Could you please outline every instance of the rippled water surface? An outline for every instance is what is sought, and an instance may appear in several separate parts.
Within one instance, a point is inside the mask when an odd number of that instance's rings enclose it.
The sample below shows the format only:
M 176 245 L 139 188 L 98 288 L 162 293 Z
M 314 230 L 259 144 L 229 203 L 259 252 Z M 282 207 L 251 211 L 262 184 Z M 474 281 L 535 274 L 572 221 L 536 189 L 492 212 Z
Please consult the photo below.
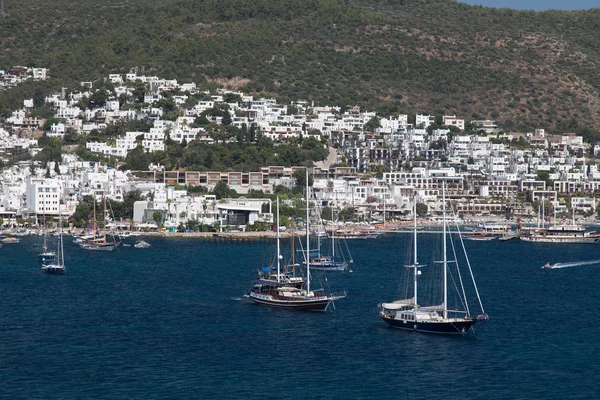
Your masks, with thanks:
M 600 247 L 592 245 L 552 245 L 511 242 L 467 242 L 468 248 L 489 321 L 476 327 L 475 337 L 450 337 L 401 331 L 390 328 L 377 317 L 377 303 L 394 300 L 394 289 L 404 261 L 405 235 L 397 234 L 370 240 L 349 241 L 355 262 L 352 273 L 328 273 L 328 283 L 334 291 L 348 290 L 348 298 L 338 302 L 334 313 L 311 313 L 265 308 L 241 300 L 256 269 L 267 261 L 271 242 L 222 242 L 188 239 L 145 239 L 154 246 L 150 249 L 121 248 L 117 253 L 90 253 L 66 240 L 66 276 L 43 275 L 37 260 L 41 238 L 26 238 L 17 244 L 6 244 L 0 250 L 0 398 L 321 398 L 336 399 L 359 398 L 568 399 L 597 397 L 597 384 L 600 322 L 596 315 L 600 302 L 600 265 L 584 265 L 554 270 L 539 269 L 546 263 L 600 260 Z

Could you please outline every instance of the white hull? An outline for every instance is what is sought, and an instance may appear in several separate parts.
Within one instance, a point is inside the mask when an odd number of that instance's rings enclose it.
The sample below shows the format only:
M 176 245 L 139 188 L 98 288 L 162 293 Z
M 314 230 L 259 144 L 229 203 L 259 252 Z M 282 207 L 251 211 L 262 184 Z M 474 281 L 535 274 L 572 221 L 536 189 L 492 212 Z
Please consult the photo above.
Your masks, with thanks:
M 593 244 L 599 242 L 600 238 L 596 237 L 572 237 L 566 236 L 562 237 L 532 236 L 521 236 L 520 239 L 526 242 L 541 243 L 560 243 L 565 244 L 569 243 L 574 244 Z
M 64 265 L 55 264 L 51 264 L 49 265 L 43 265 L 42 267 L 42 271 L 48 273 L 65 273 L 66 270 Z
M 80 246 L 83 250 L 84 249 L 91 251 L 112 251 L 115 249 L 116 245 L 109 245 L 99 246 L 97 245 L 81 243 Z
M 375 234 L 355 235 L 349 235 L 339 234 L 337 232 L 335 238 L 338 239 L 376 239 L 379 235 L 380 234 Z
M 277 296 L 265 293 L 259 293 L 251 292 L 246 295 L 250 300 L 258 304 L 274 307 L 292 309 L 305 310 L 326 311 L 333 302 L 335 300 L 343 298 L 345 296 L 299 296 L 295 298 L 282 298 L 282 296 Z

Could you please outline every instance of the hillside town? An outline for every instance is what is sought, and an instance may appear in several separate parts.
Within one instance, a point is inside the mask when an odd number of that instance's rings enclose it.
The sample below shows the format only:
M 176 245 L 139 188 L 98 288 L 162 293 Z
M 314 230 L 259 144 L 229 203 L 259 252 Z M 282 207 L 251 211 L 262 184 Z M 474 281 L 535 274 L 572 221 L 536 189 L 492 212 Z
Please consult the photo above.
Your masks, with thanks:
M 57 93 L 43 99 L 43 104 L 52 108 L 54 115 L 50 120 L 33 115 L 35 99 L 26 99 L 21 107 L 0 123 L 0 158 L 3 167 L 0 185 L 0 218 L 4 226 L 21 226 L 27 221 L 37 225 L 43 215 L 73 215 L 84 197 L 106 198 L 110 201 L 123 201 L 128 192 L 139 191 L 141 197 L 135 204 L 129 220 L 112 222 L 129 227 L 176 229 L 193 221 L 198 224 L 241 229 L 258 221 L 273 222 L 272 194 L 282 189 L 291 190 L 298 182 L 298 175 L 306 166 L 265 165 L 258 170 L 222 171 L 167 170 L 163 165 L 151 164 L 147 170 L 124 169 L 122 160 L 133 150 L 142 149 L 146 154 L 165 150 L 165 142 L 189 143 L 196 140 L 208 144 L 236 140 L 232 137 L 217 138 L 213 132 L 195 124 L 198 118 L 205 117 L 210 124 L 225 124 L 246 129 L 250 127 L 274 143 L 293 143 L 312 138 L 329 151 L 329 157 L 310 166 L 314 180 L 312 197 L 320 206 L 349 211 L 353 219 L 370 221 L 412 215 L 414 197 L 427 208 L 423 215 L 432 215 L 441 210 L 441 184 L 460 217 L 534 218 L 543 203 L 556 218 L 592 217 L 596 211 L 600 174 L 595 158 L 600 151 L 600 145 L 593 146 L 574 133 L 549 135 L 542 128 L 529 132 L 505 132 L 492 120 L 465 120 L 453 115 L 438 116 L 425 114 L 381 116 L 358 107 L 316 106 L 307 100 L 282 105 L 272 98 L 259 98 L 230 90 L 200 91 L 194 83 L 185 83 L 132 73 L 110 74 L 106 80 L 112 90 L 95 89 L 95 82 L 81 82 L 79 90 Z M 63 151 L 58 162 L 41 163 L 36 157 L 42 150 L 39 144 L 40 137 L 63 138 L 68 134 L 89 135 L 119 121 L 148 120 L 153 126 L 147 131 L 131 131 L 110 142 L 86 141 L 86 149 L 89 153 L 117 159 L 115 166 L 83 159 L 71 151 Z M 48 69 L 16 67 L 0 74 L 4 86 L 14 85 L 27 78 L 48 79 Z M 236 198 L 217 196 L 211 191 L 223 184 L 241 196 Z M 180 110 L 166 119 L 165 93 Z M 216 107 L 228 111 L 220 116 L 205 113 Z M 188 190 L 198 186 L 205 188 L 203 192 Z

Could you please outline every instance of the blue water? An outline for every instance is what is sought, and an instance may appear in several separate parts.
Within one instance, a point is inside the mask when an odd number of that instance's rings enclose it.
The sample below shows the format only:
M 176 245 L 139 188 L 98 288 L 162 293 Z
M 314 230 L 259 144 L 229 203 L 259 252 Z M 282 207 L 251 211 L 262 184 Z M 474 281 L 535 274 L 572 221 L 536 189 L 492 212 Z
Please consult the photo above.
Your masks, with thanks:
M 348 298 L 338 302 L 335 312 L 326 314 L 272 309 L 240 301 L 256 269 L 267 261 L 268 242 L 218 242 L 195 239 L 145 239 L 154 246 L 150 249 L 121 248 L 117 253 L 90 253 L 69 242 L 66 247 L 67 274 L 63 276 L 44 275 L 37 260 L 40 238 L 28 238 L 0 249 L 0 398 L 256 398 L 279 399 L 314 398 L 338 399 L 359 398 L 429 399 L 442 398 L 479 399 L 597 399 L 597 385 L 600 323 L 596 313 L 600 305 L 600 264 L 552 270 L 540 270 L 542 264 L 600 259 L 600 247 L 589 245 L 551 245 L 510 242 L 466 242 L 489 320 L 477 326 L 475 337 L 450 337 L 401 331 L 390 328 L 377 317 L 376 303 L 393 300 L 398 273 L 403 263 L 404 235 L 389 235 L 373 240 L 349 241 L 355 262 L 352 273 L 328 273 L 329 283 L 333 291 L 348 290 Z

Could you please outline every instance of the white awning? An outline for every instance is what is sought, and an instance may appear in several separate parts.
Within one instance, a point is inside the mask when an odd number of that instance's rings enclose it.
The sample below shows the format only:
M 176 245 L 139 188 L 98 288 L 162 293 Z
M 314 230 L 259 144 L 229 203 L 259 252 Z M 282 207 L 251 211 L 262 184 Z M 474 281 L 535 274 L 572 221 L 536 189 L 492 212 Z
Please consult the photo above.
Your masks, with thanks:
M 397 300 L 391 303 L 384 303 L 383 302 L 382 307 L 386 309 L 395 310 L 405 308 L 409 306 L 413 306 L 414 304 L 414 298 L 409 298 L 411 299 L 407 299 Z

